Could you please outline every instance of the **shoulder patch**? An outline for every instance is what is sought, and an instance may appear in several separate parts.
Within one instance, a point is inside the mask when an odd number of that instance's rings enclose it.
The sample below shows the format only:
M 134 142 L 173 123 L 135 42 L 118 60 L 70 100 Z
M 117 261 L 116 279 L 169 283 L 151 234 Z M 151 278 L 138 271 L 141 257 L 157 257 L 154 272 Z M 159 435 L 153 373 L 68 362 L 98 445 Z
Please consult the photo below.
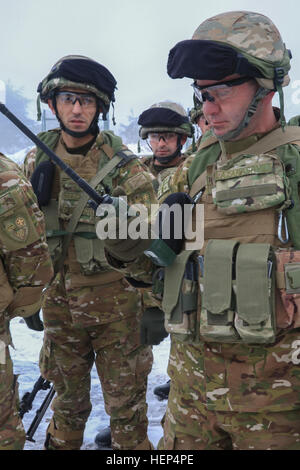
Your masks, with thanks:
M 26 202 L 24 193 L 20 187 L 16 186 L 11 189 L 0 197 L 0 235 L 1 245 L 5 247 L 8 251 L 13 251 L 25 247 L 38 240 L 40 237 L 38 230 L 39 220 L 33 214 L 30 208 Z
M 29 232 L 29 228 L 27 223 L 25 219 L 22 215 L 17 215 L 6 219 L 3 223 L 3 227 L 9 237 L 16 241 L 21 242 L 26 242 Z

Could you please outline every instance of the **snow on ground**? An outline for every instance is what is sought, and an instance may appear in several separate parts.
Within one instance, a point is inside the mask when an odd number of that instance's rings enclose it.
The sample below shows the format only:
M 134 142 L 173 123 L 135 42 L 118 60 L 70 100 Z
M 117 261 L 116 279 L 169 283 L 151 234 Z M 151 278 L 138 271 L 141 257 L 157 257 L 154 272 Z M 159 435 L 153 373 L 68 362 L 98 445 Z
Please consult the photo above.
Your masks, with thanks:
M 13 360 L 15 373 L 19 375 L 19 394 L 21 399 L 25 392 L 31 391 L 35 382 L 40 375 L 38 364 L 39 353 L 42 343 L 43 333 L 28 329 L 25 322 L 22 318 L 18 317 L 11 321 L 11 332 L 15 349 L 10 348 L 11 354 Z M 154 360 L 153 367 L 148 379 L 148 387 L 147 396 L 149 425 L 148 432 L 149 437 L 155 447 L 162 435 L 162 429 L 160 423 L 166 408 L 166 401 L 159 401 L 153 393 L 154 387 L 165 383 L 169 379 L 166 372 L 170 346 L 169 336 L 159 345 L 153 347 Z M 92 370 L 91 392 L 92 410 L 86 426 L 82 450 L 95 450 L 94 438 L 98 431 L 109 424 L 109 418 L 105 412 L 103 398 L 100 384 L 95 367 Z M 52 412 L 49 407 L 34 436 L 35 443 L 26 440 L 25 450 L 42 450 L 45 437 L 45 432 L 52 415 Z M 25 429 L 27 431 L 37 411 L 49 390 L 38 392 L 35 399 L 32 410 L 24 415 L 23 420 Z

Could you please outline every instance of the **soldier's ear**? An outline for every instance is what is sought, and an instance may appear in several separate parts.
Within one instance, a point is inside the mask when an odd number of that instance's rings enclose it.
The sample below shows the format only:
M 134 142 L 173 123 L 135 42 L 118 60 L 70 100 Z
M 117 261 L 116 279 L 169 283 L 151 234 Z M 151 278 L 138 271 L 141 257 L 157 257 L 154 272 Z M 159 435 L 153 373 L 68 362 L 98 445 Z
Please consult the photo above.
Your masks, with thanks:
M 181 142 L 182 146 L 186 143 L 187 137 L 188 136 L 184 135 L 181 137 Z
M 48 99 L 48 105 L 53 114 L 56 115 L 55 110 L 53 106 L 52 99 Z

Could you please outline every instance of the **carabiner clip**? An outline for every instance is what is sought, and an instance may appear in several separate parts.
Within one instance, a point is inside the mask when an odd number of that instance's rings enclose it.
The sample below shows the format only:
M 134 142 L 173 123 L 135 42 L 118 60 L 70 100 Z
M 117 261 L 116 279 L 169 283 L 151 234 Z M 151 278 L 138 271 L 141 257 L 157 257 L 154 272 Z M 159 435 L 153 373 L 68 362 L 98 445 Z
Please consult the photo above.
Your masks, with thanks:
M 193 206 L 191 207 L 195 208 L 194 207 L 202 196 L 203 194 L 203 190 L 199 191 L 193 199 Z
M 289 242 L 289 235 L 287 223 L 286 216 L 284 216 L 282 210 L 279 214 L 278 231 L 278 239 L 279 239 L 281 243 L 286 244 Z M 285 239 L 282 238 L 282 229 L 283 221 L 284 219 L 284 223 Z

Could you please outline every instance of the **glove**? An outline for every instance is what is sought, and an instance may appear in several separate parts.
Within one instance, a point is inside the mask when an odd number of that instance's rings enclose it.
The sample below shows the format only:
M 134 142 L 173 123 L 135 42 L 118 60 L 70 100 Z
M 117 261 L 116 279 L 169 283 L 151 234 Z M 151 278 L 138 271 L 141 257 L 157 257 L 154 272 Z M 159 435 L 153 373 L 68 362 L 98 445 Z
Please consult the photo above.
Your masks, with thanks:
M 28 327 L 29 328 L 36 331 L 42 331 L 44 330 L 44 326 L 42 321 L 41 321 L 39 313 L 41 312 L 39 311 L 34 314 L 28 317 L 25 317 L 24 319 Z
M 99 239 L 103 239 L 103 234 L 108 234 L 109 235 L 104 237 L 104 245 L 107 251 L 116 259 L 125 262 L 129 262 L 134 260 L 146 250 L 151 245 L 151 239 L 143 239 L 139 238 L 135 239 L 129 237 L 119 236 L 125 226 L 125 234 L 127 231 L 127 225 L 129 221 L 127 202 L 121 197 L 111 197 L 109 202 L 110 206 L 105 208 L 101 204 L 96 211 L 96 218 L 100 218 L 100 221 L 96 225 L 96 233 Z M 116 222 L 111 224 L 111 232 L 109 228 L 109 222 L 110 218 Z M 104 226 L 108 224 L 108 229 L 102 230 L 102 221 L 104 221 Z M 108 213 L 105 218 L 105 212 L 108 211 Z M 113 219 L 115 215 L 117 215 L 117 219 Z
M 158 345 L 162 340 L 168 336 L 168 334 L 164 326 L 164 312 L 157 307 L 152 307 L 145 310 L 142 317 L 141 321 L 140 334 L 141 344 L 148 345 Z
M 177 254 L 181 252 L 183 246 L 184 240 L 186 216 L 185 215 L 186 206 L 193 207 L 193 201 L 189 195 L 185 193 L 173 193 L 165 199 L 158 213 L 156 223 L 156 231 L 159 238 L 154 240 L 148 239 L 133 239 L 129 237 L 125 238 L 118 237 L 118 232 L 119 226 L 116 233 L 114 230 L 114 237 L 109 237 L 104 240 L 104 245 L 108 252 L 115 258 L 122 261 L 129 262 L 135 259 L 143 253 L 150 257 L 154 263 L 160 266 L 168 266 L 173 262 Z M 168 210 L 175 204 L 180 207 L 182 211 L 178 214 Z M 96 234 L 100 237 L 96 228 Z M 177 238 L 179 233 L 181 238 Z
M 182 193 L 178 192 L 170 195 L 164 200 L 160 208 L 159 213 L 159 239 L 163 240 L 166 245 L 177 255 L 180 253 L 183 247 L 185 231 L 185 220 L 184 216 L 185 206 L 189 206 L 192 207 L 193 201 L 191 197 L 186 193 Z M 168 206 L 170 208 L 175 204 L 181 207 L 181 213 L 177 214 L 173 212 L 170 212 L 170 218 L 164 218 L 164 212 Z M 164 226 L 169 223 L 169 230 Z M 179 235 L 176 234 L 182 234 L 181 238 L 175 238 Z
M 170 266 L 174 261 L 176 257 L 181 251 L 184 245 L 185 233 L 185 225 L 188 220 L 188 216 L 191 216 L 194 203 L 192 199 L 188 194 L 178 192 L 170 195 L 165 199 L 160 207 L 156 221 L 156 229 L 158 236 L 144 252 L 148 256 L 152 259 L 153 263 L 159 266 Z M 179 210 L 171 211 L 172 206 L 179 207 Z M 186 208 L 190 211 L 186 215 Z

